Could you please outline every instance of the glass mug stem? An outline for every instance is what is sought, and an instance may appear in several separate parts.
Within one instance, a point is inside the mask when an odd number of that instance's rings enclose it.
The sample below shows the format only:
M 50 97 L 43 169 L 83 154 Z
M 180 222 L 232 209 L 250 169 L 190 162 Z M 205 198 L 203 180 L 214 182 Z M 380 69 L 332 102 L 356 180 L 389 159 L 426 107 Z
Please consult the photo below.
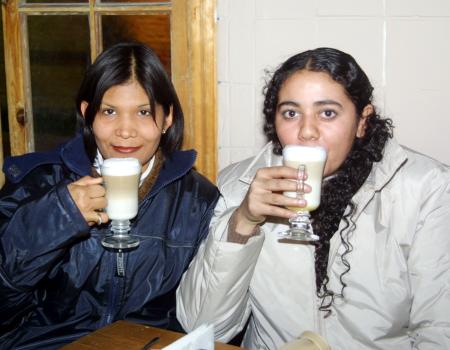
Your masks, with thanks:
M 139 245 L 139 240 L 134 237 L 129 235 L 130 227 L 130 220 L 111 220 L 111 227 L 112 235 L 107 236 L 102 240 L 102 244 L 105 248 L 121 250 L 134 248 Z
M 130 221 L 128 220 L 112 220 L 111 225 L 111 231 L 112 231 L 114 235 L 123 235 L 128 234 L 128 233 L 130 230 Z
M 310 220 L 310 213 L 307 211 L 299 211 L 295 217 L 289 220 L 290 226 L 289 233 L 290 231 L 290 238 L 298 240 L 309 241 L 315 241 L 319 240 L 319 236 L 318 236 L 313 233 L 313 229 Z

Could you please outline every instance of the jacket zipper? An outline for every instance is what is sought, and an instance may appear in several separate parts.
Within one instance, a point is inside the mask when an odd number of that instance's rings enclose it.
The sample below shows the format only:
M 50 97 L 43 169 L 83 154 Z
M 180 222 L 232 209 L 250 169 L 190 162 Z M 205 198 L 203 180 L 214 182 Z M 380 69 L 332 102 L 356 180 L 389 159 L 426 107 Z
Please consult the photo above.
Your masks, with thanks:
M 105 316 L 102 321 L 101 328 L 113 322 L 115 311 L 115 306 L 117 298 L 118 289 L 120 282 L 120 277 L 116 276 L 117 261 L 118 263 L 117 257 L 117 253 L 109 253 L 110 259 L 109 267 L 109 272 L 112 276 L 111 277 L 111 286 L 108 297 L 108 301 Z

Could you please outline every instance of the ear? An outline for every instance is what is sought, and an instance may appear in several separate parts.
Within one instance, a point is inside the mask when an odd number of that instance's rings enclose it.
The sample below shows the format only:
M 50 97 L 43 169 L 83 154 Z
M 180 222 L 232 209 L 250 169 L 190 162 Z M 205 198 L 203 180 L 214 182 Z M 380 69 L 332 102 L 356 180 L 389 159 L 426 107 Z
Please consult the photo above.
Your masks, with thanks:
M 86 101 L 82 101 L 80 107 L 80 108 L 83 118 L 85 117 L 85 113 L 88 106 L 88 103 Z
M 369 104 L 365 106 L 363 110 L 359 121 L 358 124 L 356 135 L 357 138 L 361 138 L 364 137 L 366 129 L 367 123 L 368 118 L 373 114 L 374 110 L 373 105 Z
M 164 130 L 168 130 L 171 126 L 173 123 L 173 106 L 170 106 L 169 114 L 164 118 L 163 127 Z

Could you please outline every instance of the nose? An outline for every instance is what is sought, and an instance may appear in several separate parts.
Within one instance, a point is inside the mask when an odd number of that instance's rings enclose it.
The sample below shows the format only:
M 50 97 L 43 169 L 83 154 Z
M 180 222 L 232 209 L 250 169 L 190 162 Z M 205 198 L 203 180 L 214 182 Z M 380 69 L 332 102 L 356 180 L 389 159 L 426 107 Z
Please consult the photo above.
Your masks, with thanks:
M 319 139 L 320 133 L 317 123 L 316 118 L 315 120 L 314 115 L 305 115 L 301 118 L 299 122 L 299 126 L 298 139 L 301 141 L 313 141 Z
M 119 119 L 116 130 L 116 135 L 120 137 L 125 139 L 132 138 L 137 136 L 137 129 L 135 124 L 130 116 L 126 116 L 122 115 Z

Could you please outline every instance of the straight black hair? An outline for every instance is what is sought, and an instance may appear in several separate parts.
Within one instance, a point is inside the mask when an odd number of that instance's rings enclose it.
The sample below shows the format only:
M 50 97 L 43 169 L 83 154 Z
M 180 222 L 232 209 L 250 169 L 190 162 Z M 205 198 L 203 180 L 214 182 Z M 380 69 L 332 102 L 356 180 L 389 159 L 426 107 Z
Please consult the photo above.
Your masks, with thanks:
M 87 70 L 78 92 L 76 100 L 77 118 L 83 130 L 83 134 L 86 151 L 92 163 L 95 159 L 97 148 L 92 127 L 95 118 L 100 108 L 103 97 L 106 91 L 112 87 L 136 80 L 146 92 L 149 98 L 152 115 L 155 119 L 155 104 L 161 105 L 165 116 L 168 116 L 172 107 L 173 124 L 162 137 L 160 143 L 160 147 L 164 155 L 168 157 L 176 150 L 180 149 L 183 141 L 184 118 L 180 103 L 174 87 L 158 57 L 150 48 L 143 44 L 134 42 L 118 43 L 107 49 L 100 54 L 95 61 Z M 83 117 L 81 109 L 82 102 L 87 102 L 88 106 Z

